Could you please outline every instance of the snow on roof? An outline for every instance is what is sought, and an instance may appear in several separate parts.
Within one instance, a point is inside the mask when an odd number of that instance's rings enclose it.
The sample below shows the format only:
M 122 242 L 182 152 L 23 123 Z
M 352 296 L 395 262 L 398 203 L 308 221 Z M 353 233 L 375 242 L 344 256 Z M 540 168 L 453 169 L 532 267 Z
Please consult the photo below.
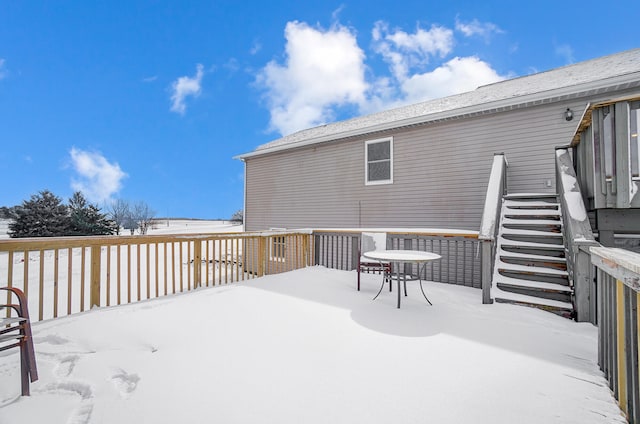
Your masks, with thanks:
M 618 82 L 606 81 L 612 78 L 640 73 L 640 48 L 627 51 L 531 75 L 512 79 L 479 87 L 473 91 L 419 103 L 303 130 L 259 146 L 254 152 L 238 156 L 242 158 L 299 146 L 393 128 L 455 117 L 533 101 L 539 102 L 546 99 L 610 85 Z

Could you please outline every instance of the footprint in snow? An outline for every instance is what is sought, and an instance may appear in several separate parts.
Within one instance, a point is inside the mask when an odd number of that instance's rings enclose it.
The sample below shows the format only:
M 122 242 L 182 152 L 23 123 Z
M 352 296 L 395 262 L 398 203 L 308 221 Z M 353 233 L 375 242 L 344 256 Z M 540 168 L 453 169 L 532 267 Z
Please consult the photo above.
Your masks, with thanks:
M 111 381 L 119 392 L 120 392 L 121 396 L 126 397 L 136 390 L 138 382 L 140 381 L 140 377 L 136 374 L 130 374 L 125 371 L 121 369 L 111 377 Z
M 57 335 L 49 335 L 42 337 L 34 337 L 33 341 L 37 344 L 44 343 L 46 343 L 54 345 L 60 345 L 64 344 L 69 343 L 69 340 Z
M 68 381 L 66 382 L 51 383 L 42 388 L 37 390 L 38 393 L 50 393 L 54 394 L 67 393 L 78 395 L 80 399 L 78 406 L 74 409 L 68 419 L 66 424 L 89 424 L 93 410 L 93 399 L 94 397 L 92 389 L 90 385 L 81 382 L 73 381 Z
M 60 378 L 68 377 L 73 371 L 76 365 L 80 358 L 78 355 L 70 355 L 62 358 L 59 363 L 55 367 L 53 372 L 56 376 Z
M 67 421 L 67 424 L 89 424 L 93 410 L 93 403 L 87 403 L 83 402 L 79 407 L 75 409 Z
M 88 400 L 93 398 L 93 393 L 90 385 L 81 382 L 73 381 L 67 381 L 54 383 L 49 384 L 42 388 L 36 391 L 43 393 L 51 393 L 55 394 L 66 393 L 70 393 L 79 395 L 83 400 Z

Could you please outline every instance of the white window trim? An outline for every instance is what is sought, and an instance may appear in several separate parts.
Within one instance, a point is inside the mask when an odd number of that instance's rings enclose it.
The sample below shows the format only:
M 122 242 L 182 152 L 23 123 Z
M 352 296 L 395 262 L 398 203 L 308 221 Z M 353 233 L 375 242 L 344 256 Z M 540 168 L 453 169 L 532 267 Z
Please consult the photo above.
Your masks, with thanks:
M 378 185 L 393 184 L 393 180 L 394 174 L 393 170 L 394 166 L 394 151 L 393 146 L 394 142 L 393 137 L 382 138 L 373 140 L 369 140 L 365 142 L 365 159 L 364 163 L 365 171 L 365 186 L 374 185 Z M 389 142 L 390 148 L 390 178 L 386 180 L 369 181 L 368 168 L 368 145 L 387 141 Z
M 285 235 L 273 235 L 268 239 L 270 239 L 269 248 L 269 260 L 272 262 L 279 262 L 284 263 L 286 260 L 286 239 Z M 274 254 L 274 244 L 276 243 L 276 239 L 282 239 L 282 245 L 281 249 L 282 249 L 283 256 L 279 256 Z M 270 228 L 270 231 L 284 231 L 286 228 Z

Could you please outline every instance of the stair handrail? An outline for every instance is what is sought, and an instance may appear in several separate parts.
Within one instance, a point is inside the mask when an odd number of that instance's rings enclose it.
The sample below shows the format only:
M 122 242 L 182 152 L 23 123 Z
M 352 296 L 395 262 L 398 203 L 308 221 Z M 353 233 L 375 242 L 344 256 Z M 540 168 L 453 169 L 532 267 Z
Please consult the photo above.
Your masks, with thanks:
M 558 190 L 558 196 L 561 207 L 563 222 L 562 228 L 565 246 L 569 279 L 574 289 L 574 307 L 577 321 L 589 321 L 595 324 L 596 320 L 595 311 L 595 302 L 596 298 L 593 268 L 591 262 L 589 249 L 593 246 L 600 246 L 593 234 L 580 188 L 571 157 L 567 148 L 561 147 L 556 149 L 556 186 Z
M 479 234 L 479 239 L 481 243 L 481 269 L 482 295 L 483 303 L 492 303 L 491 294 L 491 286 L 496 250 L 496 240 L 498 235 L 500 214 L 502 206 L 503 197 L 507 192 L 507 173 L 508 163 L 504 154 L 495 152 L 485 199 Z

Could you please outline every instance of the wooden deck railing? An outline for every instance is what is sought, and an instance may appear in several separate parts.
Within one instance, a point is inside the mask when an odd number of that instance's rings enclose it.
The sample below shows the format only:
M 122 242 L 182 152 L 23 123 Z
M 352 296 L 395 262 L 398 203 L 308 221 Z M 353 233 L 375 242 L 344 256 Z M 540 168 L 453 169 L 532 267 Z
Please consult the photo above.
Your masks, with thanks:
M 101 306 L 118 305 L 190 290 L 202 286 L 211 286 L 231 283 L 265 275 L 287 271 L 311 265 L 313 257 L 310 232 L 271 232 L 148 236 L 92 237 L 73 237 L 0 240 L 0 285 L 18 287 L 26 294 L 32 314 L 32 320 L 41 320 L 84 311 L 94 305 Z
M 640 255 L 623 249 L 591 247 L 591 260 L 597 268 L 597 305 L 599 354 L 598 363 L 609 383 L 611 389 L 630 423 L 640 423 L 639 367 L 640 313 Z
M 469 231 L 445 230 L 387 230 L 387 248 L 429 251 L 441 255 L 441 259 L 428 264 L 422 271 L 424 279 L 433 281 L 481 288 L 481 258 L 480 245 L 477 232 Z M 314 240 L 315 264 L 342 270 L 353 270 L 357 268 L 361 230 L 346 230 L 314 230 Z M 386 231 L 384 230 L 368 229 L 365 231 Z
M 313 231 L 210 234 L 45 238 L 0 240 L 0 281 L 2 285 L 19 288 L 26 293 L 33 321 L 49 319 L 84 311 L 94 306 L 107 306 L 124 304 L 192 290 L 199 287 L 222 285 L 266 275 L 289 271 L 312 265 L 322 265 L 333 269 L 352 270 L 356 268 L 358 247 L 361 230 L 317 230 Z M 477 232 L 445 230 L 388 230 L 388 247 L 392 249 L 410 249 L 430 251 L 440 254 L 443 258 L 425 268 L 423 279 L 480 288 L 481 256 Z

